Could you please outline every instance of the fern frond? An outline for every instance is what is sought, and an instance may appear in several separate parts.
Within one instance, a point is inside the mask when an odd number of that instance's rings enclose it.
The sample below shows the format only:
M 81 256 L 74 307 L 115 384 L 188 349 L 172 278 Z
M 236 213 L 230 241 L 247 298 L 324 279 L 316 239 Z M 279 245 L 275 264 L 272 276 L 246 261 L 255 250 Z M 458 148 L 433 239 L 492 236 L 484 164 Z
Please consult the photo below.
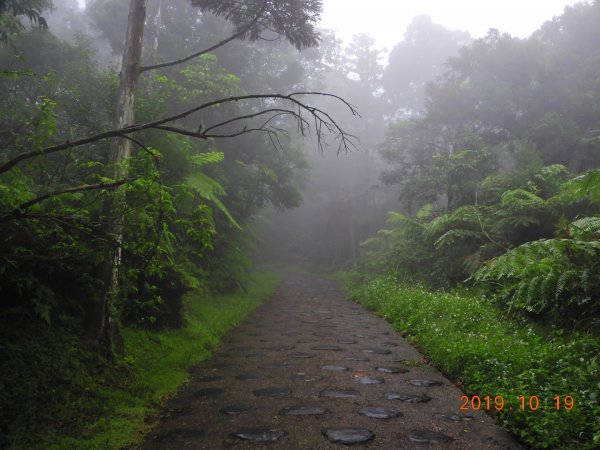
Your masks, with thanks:
M 574 238 L 580 240 L 596 240 L 600 239 L 600 217 L 596 216 L 590 216 L 588 217 L 584 217 L 574 221 L 569 225 L 569 234 Z
M 482 233 L 469 230 L 459 229 L 451 229 L 445 233 L 439 238 L 434 242 L 435 248 L 439 250 L 445 248 L 453 246 L 461 242 L 474 240 L 478 241 L 482 239 Z

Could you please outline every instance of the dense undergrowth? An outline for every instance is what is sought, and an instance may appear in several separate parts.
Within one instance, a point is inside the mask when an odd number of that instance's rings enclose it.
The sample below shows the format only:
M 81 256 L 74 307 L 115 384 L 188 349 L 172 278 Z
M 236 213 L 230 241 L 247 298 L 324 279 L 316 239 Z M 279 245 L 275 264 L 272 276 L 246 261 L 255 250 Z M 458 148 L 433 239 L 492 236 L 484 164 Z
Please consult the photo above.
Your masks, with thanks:
M 67 329 L 49 326 L 41 321 L 37 328 L 6 337 L 1 371 L 0 408 L 1 429 L 0 446 L 14 448 L 75 449 L 122 448 L 136 444 L 150 427 L 160 404 L 186 380 L 189 367 L 209 357 L 214 349 L 219 346 L 221 336 L 234 326 L 273 292 L 280 279 L 273 274 L 256 273 L 251 276 L 245 292 L 227 295 L 207 295 L 199 291 L 190 292 L 184 299 L 184 328 L 158 331 L 129 328 L 122 329 L 124 352 L 115 362 L 99 357 L 94 348 L 84 346 L 76 335 L 68 333 Z
M 568 332 L 555 327 L 547 327 L 509 318 L 482 296 L 466 291 L 455 294 L 430 291 L 414 283 L 398 283 L 393 277 L 366 278 L 347 275 L 345 280 L 353 297 L 369 308 L 375 310 L 430 357 L 432 362 L 451 378 L 461 382 L 467 394 L 492 397 L 502 396 L 506 406 L 498 412 L 492 403 L 490 412 L 523 443 L 533 449 L 592 449 L 600 446 L 600 407 L 598 400 L 600 385 L 599 336 L 579 331 Z M 530 396 L 538 396 L 541 407 L 534 411 L 529 408 Z M 572 410 L 566 411 L 563 398 L 571 395 L 576 403 Z M 556 409 L 554 395 L 561 396 L 560 410 Z M 521 410 L 520 396 L 525 396 L 526 408 Z M 457 412 L 461 404 L 456 398 Z

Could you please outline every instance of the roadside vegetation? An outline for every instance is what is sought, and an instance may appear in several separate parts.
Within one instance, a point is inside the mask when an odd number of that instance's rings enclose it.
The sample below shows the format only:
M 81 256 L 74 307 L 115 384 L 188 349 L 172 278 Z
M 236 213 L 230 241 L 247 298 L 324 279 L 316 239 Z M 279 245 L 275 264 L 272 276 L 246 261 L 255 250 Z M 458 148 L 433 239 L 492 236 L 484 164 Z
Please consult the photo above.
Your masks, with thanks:
M 461 386 L 469 397 L 477 395 L 481 398 L 481 409 L 487 410 L 509 431 L 530 448 L 541 449 L 595 449 L 600 443 L 600 429 L 597 419 L 600 415 L 599 395 L 600 363 L 599 357 L 600 337 L 586 332 L 561 330 L 507 317 L 506 313 L 494 305 L 478 291 L 462 290 L 456 294 L 429 290 L 415 283 L 399 282 L 393 277 L 377 278 L 366 282 L 347 275 L 345 280 L 352 297 L 388 320 L 394 328 L 430 358 L 432 363 Z M 469 403 L 464 411 L 458 410 L 464 403 L 456 398 L 456 412 L 468 415 L 473 406 Z M 534 396 L 539 400 L 539 409 L 533 410 L 537 405 Z M 520 397 L 525 396 L 523 409 Z M 559 396 L 558 410 L 555 396 Z M 489 404 L 483 399 L 490 397 Z
M 430 354 L 431 359 L 472 393 L 494 396 L 573 396 L 576 405 L 571 411 L 499 411 L 497 417 L 530 448 L 592 448 L 598 445 L 598 339 L 600 327 L 600 88 L 600 0 L 577 3 L 544 24 L 528 38 L 517 38 L 494 28 L 478 40 L 461 30 L 449 30 L 426 16 L 415 17 L 383 66 L 384 54 L 371 36 L 359 34 L 344 46 L 331 30 L 317 30 L 321 1 L 189 0 L 86 0 L 84 9 L 77 0 L 8 0 L 0 5 L 0 447 L 92 447 L 130 445 L 166 395 L 185 379 L 184 368 L 208 356 L 219 336 L 254 307 L 254 299 L 267 297 L 276 279 L 248 275 L 257 256 L 327 274 L 354 267 L 350 278 L 353 295 L 379 311 Z
M 74 338 L 61 340 L 52 335 L 29 336 L 28 342 L 20 347 L 29 357 L 21 364 L 2 368 L 3 387 L 1 396 L 3 420 L 7 421 L 11 431 L 9 445 L 13 448 L 68 449 L 127 448 L 138 443 L 158 419 L 161 404 L 188 379 L 190 367 L 210 357 L 220 344 L 221 337 L 229 330 L 237 325 L 253 310 L 273 294 L 280 280 L 277 275 L 266 273 L 252 273 L 247 282 L 247 289 L 241 293 L 216 295 L 201 291 L 190 292 L 183 299 L 183 324 L 182 328 L 157 331 L 129 328 L 122 330 L 122 352 L 111 361 L 97 357 L 93 348 L 81 347 Z M 35 379 L 27 374 L 34 370 L 38 375 Z
M 361 243 L 361 261 L 346 278 L 353 297 L 380 313 L 428 355 L 432 362 L 463 387 L 467 394 L 492 399 L 489 412 L 531 449 L 591 449 L 600 446 L 599 408 L 600 380 L 600 148 L 597 126 L 599 103 L 587 95 L 597 91 L 597 81 L 585 69 L 599 66 L 582 47 L 587 40 L 584 30 L 592 31 L 591 17 L 600 16 L 600 1 L 567 8 L 564 14 L 547 23 L 528 39 L 516 39 L 493 30 L 447 61 L 448 73 L 428 86 L 426 107 L 420 117 L 396 120 L 389 128 L 380 151 L 389 164 L 381 180 L 398 187 L 403 207 L 388 214 L 387 226 Z M 555 89 L 560 78 L 570 76 L 580 81 L 559 92 Z M 496 410 L 493 400 L 497 396 L 503 397 L 506 407 Z M 529 401 L 534 395 L 541 402 L 534 412 Z M 565 396 L 575 405 L 567 411 Z M 524 396 L 525 408 L 521 409 L 520 396 Z

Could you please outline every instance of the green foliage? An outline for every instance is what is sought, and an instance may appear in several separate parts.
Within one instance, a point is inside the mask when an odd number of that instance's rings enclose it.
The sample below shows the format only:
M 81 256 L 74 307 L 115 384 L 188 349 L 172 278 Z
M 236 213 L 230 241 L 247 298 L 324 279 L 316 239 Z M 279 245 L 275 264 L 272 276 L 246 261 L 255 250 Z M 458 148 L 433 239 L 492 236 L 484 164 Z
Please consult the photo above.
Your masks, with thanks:
M 499 302 L 512 312 L 525 314 L 565 325 L 575 326 L 577 321 L 585 327 L 598 319 L 598 281 L 596 273 L 600 273 L 597 263 L 598 225 L 597 206 L 587 201 L 588 193 L 595 190 L 593 171 L 570 179 L 567 169 L 560 164 L 535 169 L 525 168 L 522 172 L 490 176 L 481 183 L 483 202 L 451 208 L 447 212 L 437 211 L 428 203 L 413 219 L 398 213 L 392 213 L 388 222 L 392 227 L 380 231 L 379 237 L 370 239 L 364 244 L 373 250 L 367 253 L 361 271 L 371 274 L 390 273 L 401 279 L 417 279 L 439 287 L 451 287 L 468 279 L 484 284 Z
M 321 2 L 317 0 L 306 0 L 302 2 L 270 2 L 265 4 L 257 2 L 247 2 L 242 8 L 236 0 L 191 0 L 192 4 L 203 10 L 225 18 L 233 24 L 238 30 L 243 29 L 253 22 L 254 17 L 259 17 L 255 24 L 242 35 L 254 40 L 260 39 L 263 32 L 269 30 L 284 36 L 295 46 L 300 49 L 313 46 L 318 43 L 318 34 L 315 28 L 322 6 Z
M 0 446 L 18 449 L 74 449 L 123 448 L 138 444 L 144 432 L 151 428 L 147 418 L 155 416 L 162 402 L 186 381 L 190 367 L 210 357 L 213 350 L 218 347 L 221 337 L 274 292 L 280 280 L 274 274 L 254 273 L 249 277 L 246 292 L 229 295 L 212 295 L 200 290 L 188 293 L 184 300 L 184 326 L 180 329 L 157 332 L 130 328 L 123 329 L 124 353 L 118 357 L 117 363 L 105 360 L 99 356 L 96 348 L 86 346 L 79 338 L 75 330 L 63 324 L 52 328 L 39 324 L 32 324 L 25 316 L 19 321 L 20 328 L 1 336 L 4 347 L 0 375 Z M 1 330 L 10 330 L 3 317 Z
M 579 199 L 587 198 L 592 202 L 600 202 L 600 169 L 593 169 L 571 180 L 566 187 L 567 191 Z
M 3 0 L 0 4 L 0 43 L 7 43 L 12 44 L 15 37 L 25 29 L 21 19 L 24 16 L 32 23 L 42 28 L 47 29 L 47 24 L 46 20 L 42 15 L 43 11 L 49 8 L 52 3 L 48 0 Z
M 488 285 L 495 294 L 494 298 L 511 311 L 523 312 L 550 320 L 555 323 L 570 324 L 577 321 L 581 327 L 588 322 L 597 326 L 600 307 L 598 300 L 600 293 L 600 242 L 597 238 L 599 231 L 600 220 L 596 216 L 575 221 L 572 226 L 575 236 L 571 239 L 552 239 L 535 241 L 524 244 L 489 262 L 473 275 L 473 280 Z M 584 234 L 591 238 L 596 236 L 596 240 L 581 240 Z
M 370 281 L 358 281 L 352 276 L 346 278 L 353 297 L 391 322 L 398 331 L 407 335 L 431 358 L 432 362 L 451 378 L 461 382 L 469 395 L 491 396 L 502 395 L 506 403 L 505 410 L 494 413 L 496 418 L 531 449 L 597 449 L 600 430 L 597 418 L 600 414 L 597 382 L 600 376 L 600 362 L 598 358 L 599 338 L 581 331 L 570 333 L 550 328 L 536 328 L 526 322 L 514 322 L 484 299 L 467 291 L 460 295 L 426 291 L 421 287 L 409 284 L 399 284 L 391 278 L 377 278 Z M 520 409 L 518 397 L 522 395 L 537 395 L 546 410 L 542 413 Z M 574 397 L 576 406 L 572 411 L 555 410 L 554 395 Z

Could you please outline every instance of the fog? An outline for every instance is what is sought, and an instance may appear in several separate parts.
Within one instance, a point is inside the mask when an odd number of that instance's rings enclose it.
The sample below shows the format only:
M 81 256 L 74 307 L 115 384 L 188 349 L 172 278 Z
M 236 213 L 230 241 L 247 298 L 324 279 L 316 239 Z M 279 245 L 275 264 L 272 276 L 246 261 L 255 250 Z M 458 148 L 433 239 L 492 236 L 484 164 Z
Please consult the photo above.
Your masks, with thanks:
M 223 0 L 0 0 L 0 448 L 137 448 L 145 438 L 148 448 L 236 446 L 236 439 L 283 440 L 271 448 L 290 448 L 303 442 L 324 443 L 377 438 L 374 449 L 427 441 L 446 447 L 477 447 L 477 438 L 499 448 L 520 448 L 495 439 L 503 427 L 529 449 L 597 449 L 600 317 L 600 0 L 586 1 Z M 291 402 L 319 400 L 328 416 L 312 421 L 311 438 L 305 441 L 307 418 L 287 418 L 288 407 L 277 413 L 264 391 Z M 326 395 L 341 380 L 357 388 L 357 403 L 383 405 L 360 410 Z M 481 420 L 461 421 L 484 411 L 494 415 L 494 431 L 481 431 Z M 188 378 L 181 404 L 164 402 Z M 215 409 L 223 400 L 257 409 Z M 239 326 L 237 339 L 221 338 L 245 319 L 255 324 Z M 380 327 L 367 309 L 374 310 L 394 326 Z M 252 390 L 255 383 L 290 383 L 274 388 Z M 148 431 L 160 417 L 167 432 Z M 188 370 L 215 352 L 218 359 Z M 323 422 L 345 428 L 323 432 Z M 407 422 L 392 423 L 403 408 Z M 299 415 L 316 409 L 299 405 Z M 233 424 L 252 427 L 236 433 Z M 389 423 L 370 421 L 387 415 Z M 447 381 L 431 365 L 446 371 Z M 421 395 L 405 396 L 408 387 Z
M 491 27 L 521 38 L 527 37 L 547 20 L 562 13 L 565 6 L 574 4 L 577 0 L 538 0 L 520 1 L 516 0 L 498 1 L 463 0 L 450 2 L 442 0 L 404 0 L 400 1 L 378 0 L 367 2 L 356 0 L 325 0 L 321 26 L 335 30 L 338 36 L 346 42 L 350 41 L 353 35 L 361 33 L 368 33 L 375 38 L 377 46 L 389 50 L 401 40 L 405 29 L 415 16 L 425 14 L 430 16 L 434 22 L 439 23 L 448 28 L 468 31 L 475 38 L 483 37 Z
M 298 52 L 282 38 L 266 34 L 253 43 L 235 41 L 215 50 L 219 66 L 240 78 L 241 88 L 249 93 L 268 92 L 320 91 L 337 95 L 356 107 L 360 117 L 351 116 L 339 103 L 317 101 L 341 128 L 356 138 L 355 146 L 338 152 L 336 144 L 323 135 L 324 151 L 320 151 L 314 132 L 301 137 L 289 130 L 279 151 L 284 156 L 270 182 L 254 187 L 263 193 L 248 201 L 254 206 L 241 212 L 244 220 L 252 220 L 262 240 L 257 253 L 263 262 L 299 264 L 315 270 L 335 271 L 358 263 L 365 251 L 360 244 L 384 229 L 388 211 L 399 211 L 411 215 L 429 203 L 438 211 L 466 204 L 469 195 L 461 193 L 462 203 L 456 203 L 456 190 L 470 190 L 472 186 L 433 185 L 441 180 L 434 175 L 441 158 L 465 151 L 492 153 L 494 161 L 486 160 L 487 166 L 469 182 L 476 186 L 495 172 L 518 167 L 516 148 L 534 147 L 543 164 L 563 164 L 577 173 L 596 161 L 587 150 L 568 153 L 556 142 L 568 142 L 576 131 L 589 125 L 581 122 L 559 136 L 549 132 L 563 98 L 544 98 L 544 92 L 553 92 L 556 80 L 569 74 L 560 73 L 551 47 L 568 49 L 573 38 L 560 31 L 559 17 L 574 1 L 505 2 L 371 1 L 325 0 L 318 24 L 321 34 L 321 45 Z M 54 12 L 48 19 L 53 33 L 73 41 L 85 35 L 101 67 L 118 67 L 124 33 L 125 15 L 118 15 L 119 5 L 112 0 L 56 0 Z M 200 13 L 181 0 L 170 5 L 154 0 L 148 2 L 146 45 L 156 60 L 195 46 L 186 36 L 185 27 L 189 27 L 196 42 L 208 45 L 214 37 L 225 37 L 231 29 L 227 22 Z M 222 141 L 218 143 L 250 167 L 270 167 L 272 155 L 259 158 L 243 152 L 262 141 L 256 137 L 234 143 Z M 557 73 L 541 79 L 536 73 L 554 59 Z

